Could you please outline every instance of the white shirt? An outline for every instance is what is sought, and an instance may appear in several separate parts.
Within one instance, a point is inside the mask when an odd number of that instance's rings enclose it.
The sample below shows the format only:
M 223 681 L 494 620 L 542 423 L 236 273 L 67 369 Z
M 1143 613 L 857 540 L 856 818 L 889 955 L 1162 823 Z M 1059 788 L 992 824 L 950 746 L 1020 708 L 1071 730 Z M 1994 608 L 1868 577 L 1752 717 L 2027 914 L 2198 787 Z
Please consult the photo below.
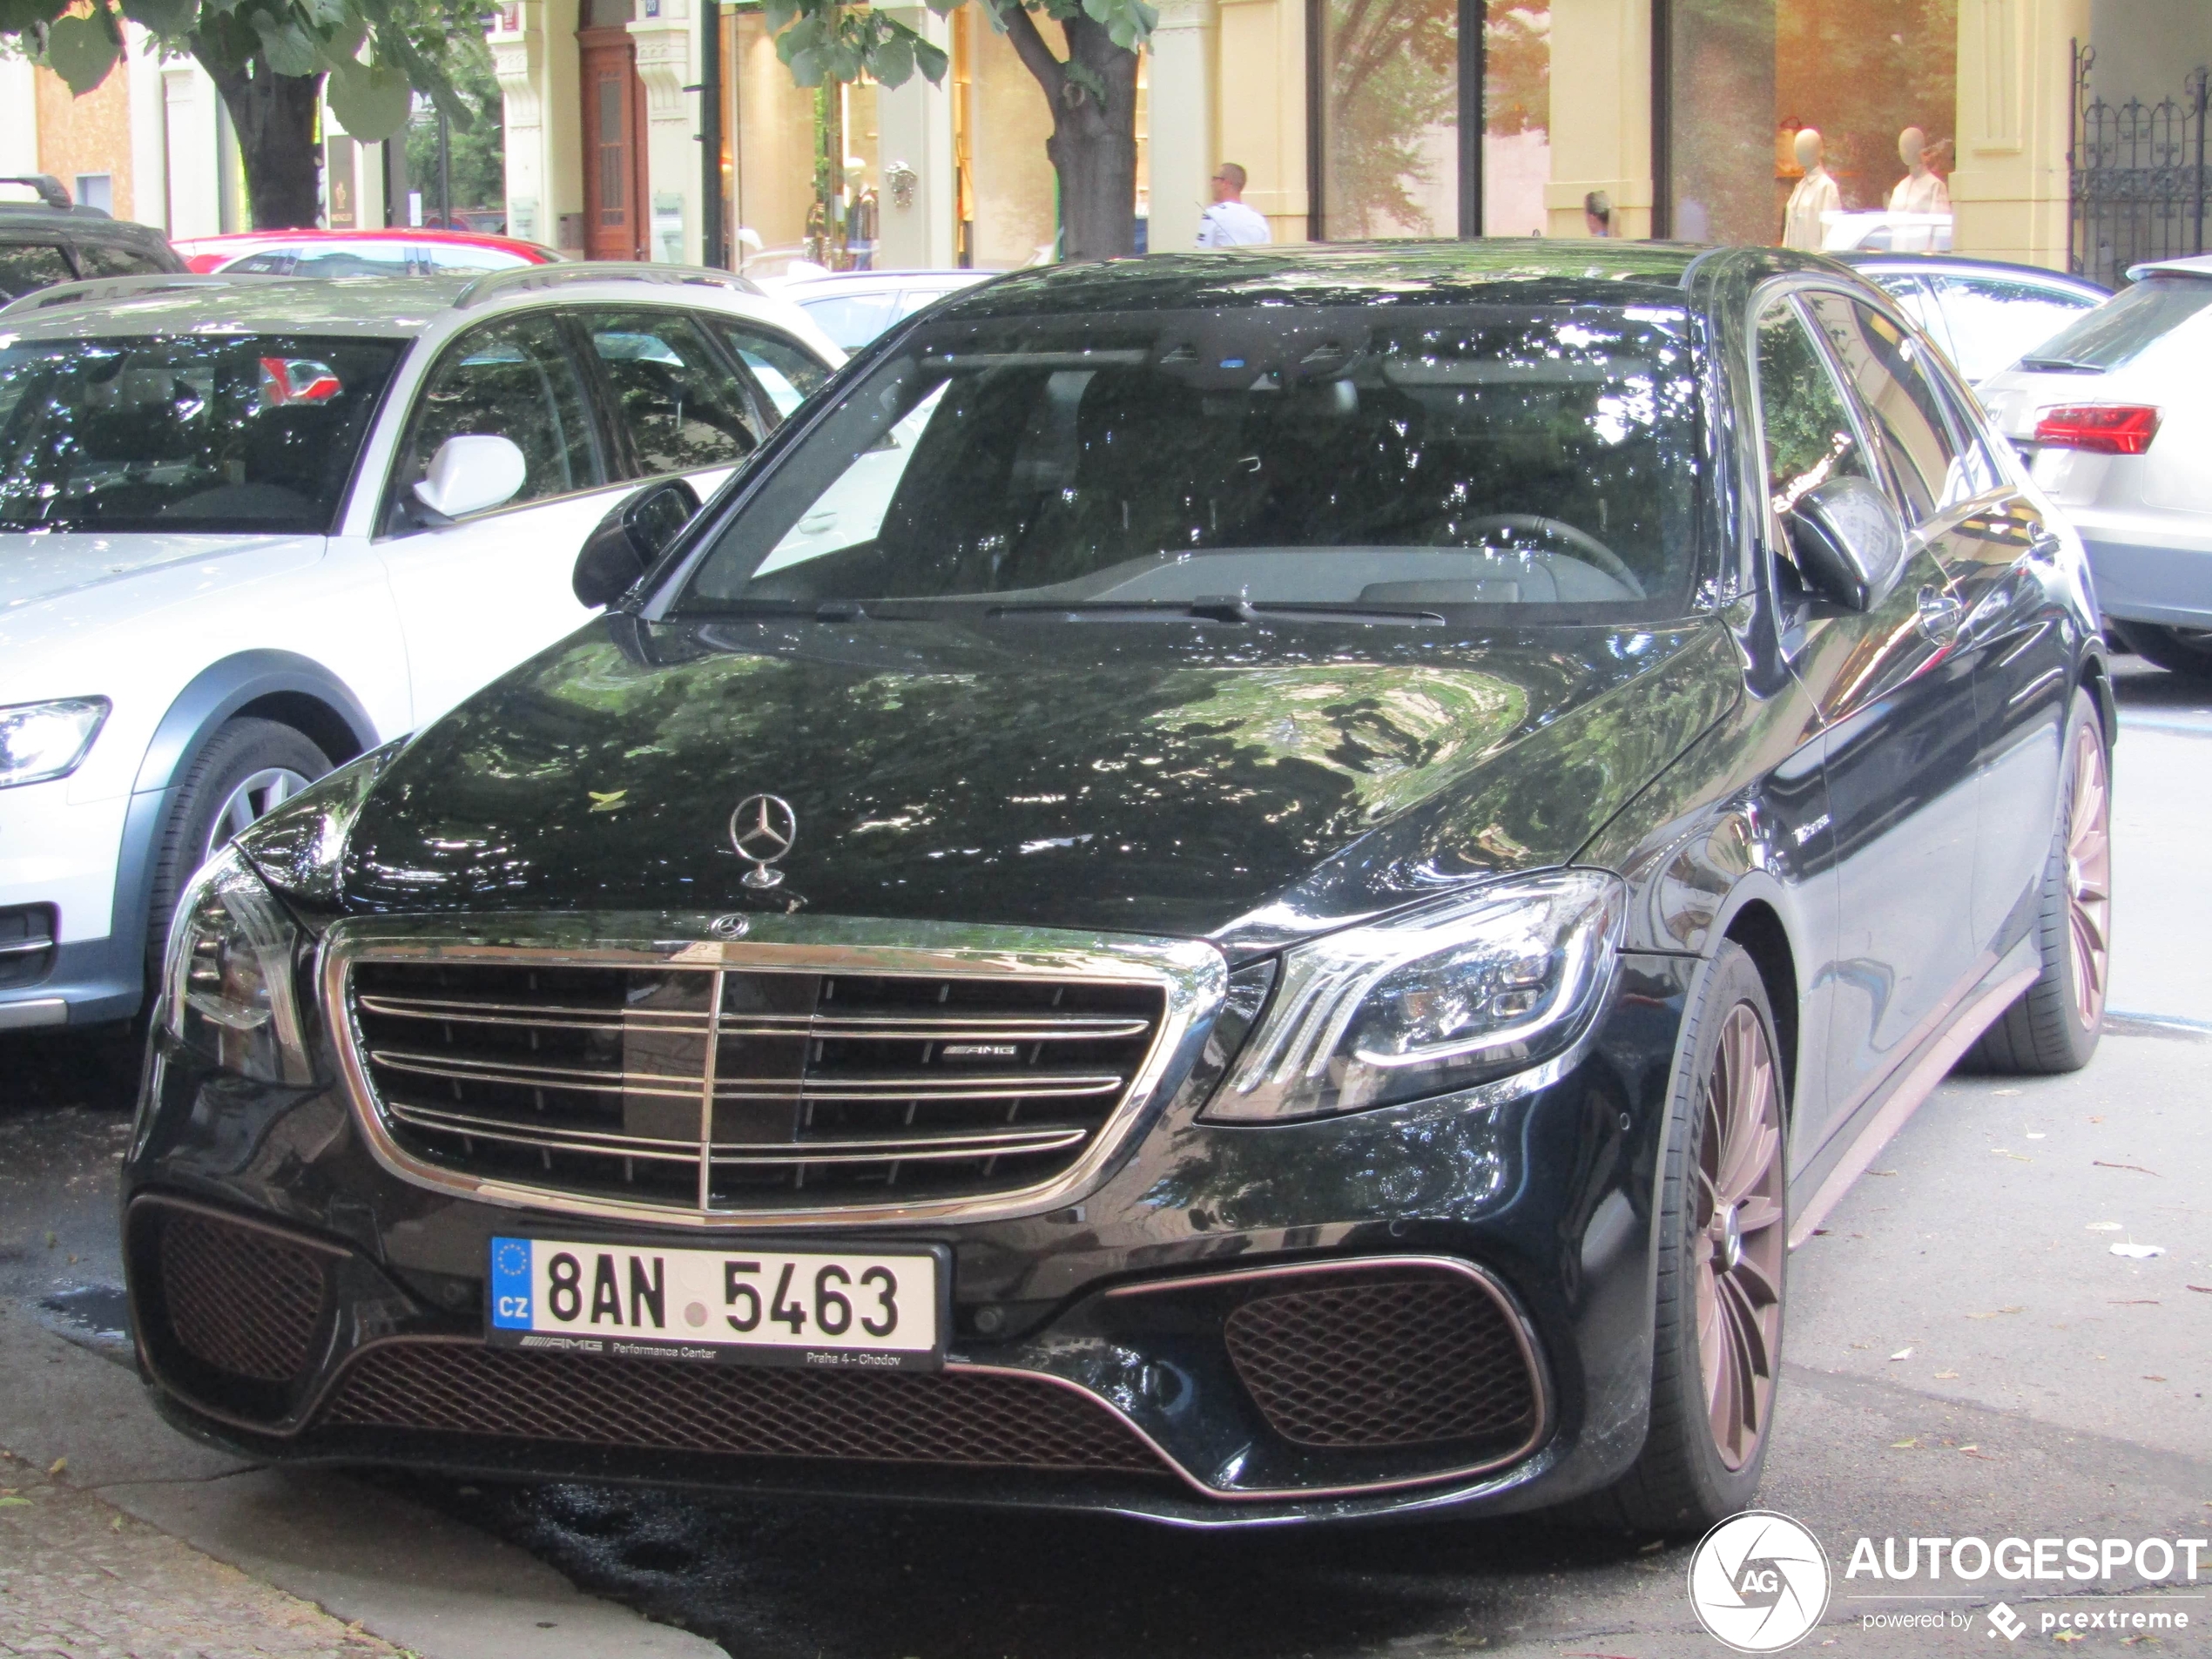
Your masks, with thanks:
M 1203 211 L 1195 244 L 1201 248 L 1271 243 L 1271 230 L 1265 218 L 1250 206 L 1238 200 L 1213 204 Z

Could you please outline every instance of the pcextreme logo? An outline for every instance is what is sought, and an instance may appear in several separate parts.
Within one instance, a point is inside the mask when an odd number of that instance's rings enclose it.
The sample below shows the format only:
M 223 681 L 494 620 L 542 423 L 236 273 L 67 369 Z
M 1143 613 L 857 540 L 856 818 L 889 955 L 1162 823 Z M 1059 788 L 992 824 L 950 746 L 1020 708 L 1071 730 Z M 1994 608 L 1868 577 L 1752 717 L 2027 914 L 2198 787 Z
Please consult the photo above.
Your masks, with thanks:
M 1811 1531 L 1791 1518 L 1773 1512 L 1747 1511 L 1715 1526 L 1702 1540 L 1692 1556 L 1688 1580 L 1689 1598 L 1702 1624 L 1716 1640 L 1739 1653 L 1776 1653 L 1797 1642 L 1818 1624 L 1829 1601 L 1831 1577 L 1827 1557 Z

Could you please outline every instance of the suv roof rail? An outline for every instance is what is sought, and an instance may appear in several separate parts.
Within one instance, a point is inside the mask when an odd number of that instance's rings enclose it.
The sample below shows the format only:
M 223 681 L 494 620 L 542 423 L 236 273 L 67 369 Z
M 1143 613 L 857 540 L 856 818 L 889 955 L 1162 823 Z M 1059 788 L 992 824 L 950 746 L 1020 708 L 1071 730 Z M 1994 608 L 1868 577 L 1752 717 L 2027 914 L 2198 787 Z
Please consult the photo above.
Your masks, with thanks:
M 18 185 L 32 189 L 47 206 L 66 210 L 74 205 L 70 192 L 58 178 L 53 175 L 42 173 L 30 175 L 0 176 L 0 185 Z
M 238 286 L 240 279 L 212 274 L 172 273 L 80 280 L 34 289 L 0 307 L 0 318 L 71 305 L 122 300 L 173 290 Z
M 577 283 L 610 281 L 665 286 L 718 287 L 756 296 L 765 293 L 753 280 L 731 272 L 711 268 L 619 261 L 564 261 L 559 264 L 532 265 L 504 269 L 478 278 L 462 288 L 451 302 L 454 309 L 466 309 L 507 293 L 558 287 Z

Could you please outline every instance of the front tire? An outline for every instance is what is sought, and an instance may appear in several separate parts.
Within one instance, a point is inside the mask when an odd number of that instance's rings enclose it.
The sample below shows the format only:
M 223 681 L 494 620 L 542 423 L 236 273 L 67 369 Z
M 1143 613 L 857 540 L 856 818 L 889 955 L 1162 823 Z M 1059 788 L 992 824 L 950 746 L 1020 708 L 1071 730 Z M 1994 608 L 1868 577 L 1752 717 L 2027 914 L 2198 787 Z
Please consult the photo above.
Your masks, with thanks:
M 2064 739 L 2065 759 L 2053 843 L 2044 877 L 2036 928 L 2043 969 L 2036 981 L 1979 1039 L 1966 1060 L 1969 1069 L 2011 1075 L 2051 1075 L 2075 1071 L 2087 1065 L 2098 1046 L 2108 981 L 2111 877 L 2109 758 L 2098 711 L 2086 691 L 2074 691 Z
M 2192 678 L 2212 679 L 2212 630 L 2177 627 L 2128 621 L 2122 629 L 2127 645 L 2141 657 L 2166 671 Z
M 193 873 L 239 831 L 331 769 L 331 763 L 318 746 L 291 726 L 248 717 L 228 721 L 217 731 L 186 768 L 157 851 L 149 914 L 147 950 L 150 980 L 157 985 L 171 917 L 180 891 Z
M 1784 1077 L 1773 1013 L 1763 980 L 1747 951 L 1724 940 L 1710 965 L 1688 1039 L 1688 1060 L 1676 1074 L 1662 1186 L 1651 1406 L 1646 1444 L 1629 1474 L 1596 1501 L 1598 1518 L 1636 1530 L 1693 1536 L 1751 1505 L 1764 1473 L 1778 1383 L 1788 1251 Z

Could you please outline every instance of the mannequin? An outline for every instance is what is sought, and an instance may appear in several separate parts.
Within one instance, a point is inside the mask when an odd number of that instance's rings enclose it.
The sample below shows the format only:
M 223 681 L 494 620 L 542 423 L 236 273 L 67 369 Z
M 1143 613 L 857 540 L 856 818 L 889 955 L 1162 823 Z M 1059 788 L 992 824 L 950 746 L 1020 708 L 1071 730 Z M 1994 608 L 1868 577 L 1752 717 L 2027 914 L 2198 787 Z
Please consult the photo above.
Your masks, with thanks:
M 1793 153 L 1804 173 L 1790 195 L 1784 210 L 1783 246 L 1817 252 L 1824 245 L 1822 214 L 1842 209 L 1840 188 L 1824 168 L 1824 143 L 1818 130 L 1806 126 L 1796 134 Z
M 1910 171 L 1892 192 L 1888 208 L 1893 212 L 1943 213 L 1952 211 L 1946 185 L 1942 178 L 1929 168 L 1926 158 L 1930 150 L 1924 131 L 1916 126 L 1909 126 L 1899 135 L 1898 154 Z

